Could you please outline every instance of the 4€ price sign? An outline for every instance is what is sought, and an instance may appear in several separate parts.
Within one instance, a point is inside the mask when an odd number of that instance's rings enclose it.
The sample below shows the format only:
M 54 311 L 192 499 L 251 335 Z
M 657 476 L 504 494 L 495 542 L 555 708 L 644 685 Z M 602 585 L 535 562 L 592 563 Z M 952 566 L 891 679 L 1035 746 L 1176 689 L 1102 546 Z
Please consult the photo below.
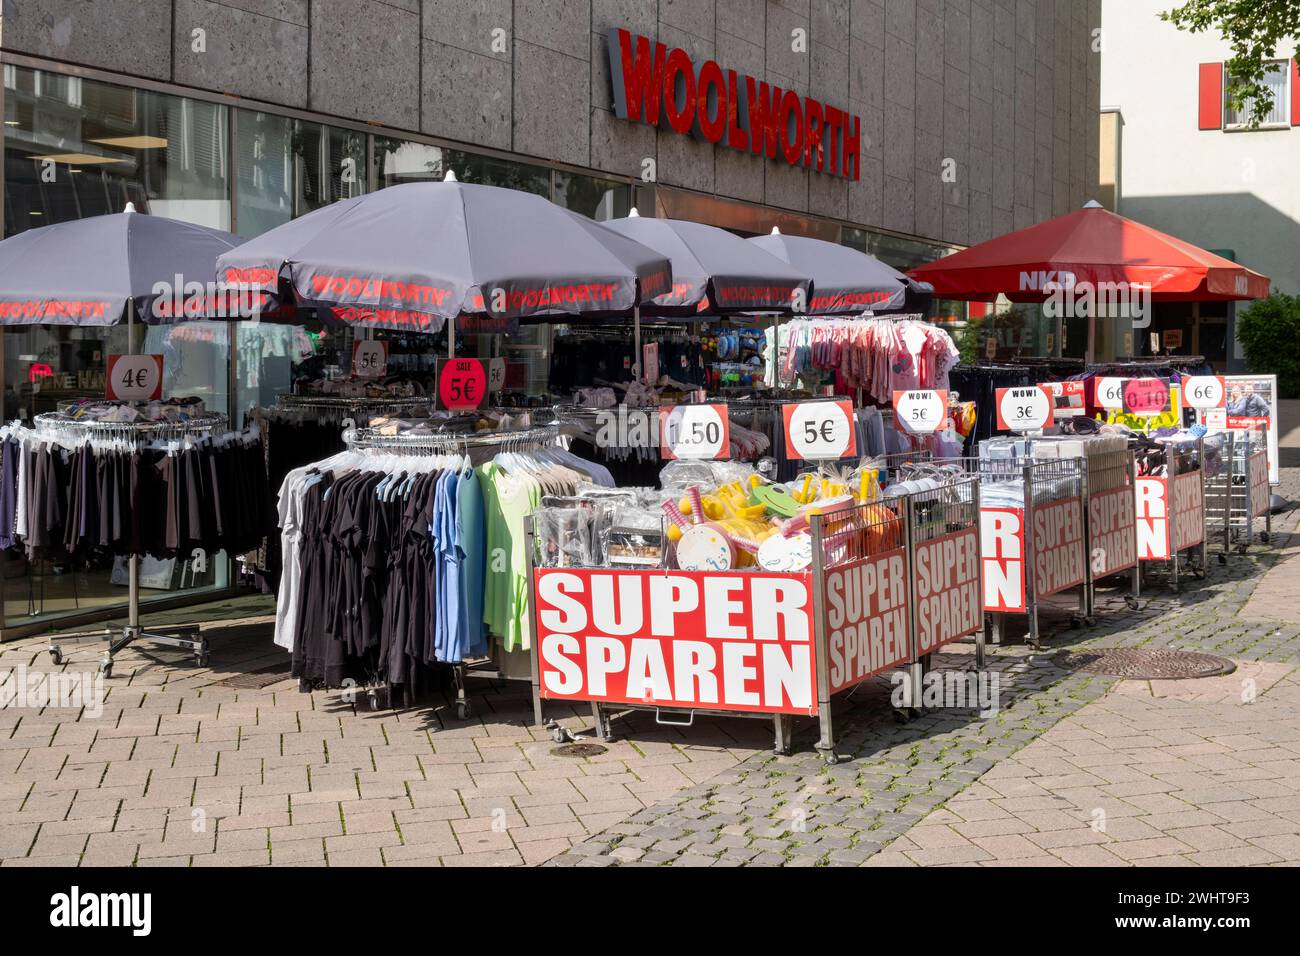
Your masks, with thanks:
M 730 456 L 728 407 L 724 404 L 699 404 L 661 407 L 659 420 L 661 452 L 664 459 L 724 459 Z
M 807 461 L 828 461 L 856 455 L 856 433 L 852 403 L 847 400 L 836 401 L 808 402 L 785 404 L 782 409 L 784 421 L 787 456 L 792 459 L 801 459 Z
M 146 355 L 112 355 L 108 357 L 107 372 L 105 380 L 106 396 L 109 400 L 136 401 L 149 401 L 158 400 L 162 398 L 163 355 Z
M 1049 390 L 1037 385 L 996 389 L 997 411 L 997 424 L 999 429 L 1022 433 L 1044 430 L 1053 420 L 1053 399 Z
M 897 390 L 893 392 L 893 404 L 896 425 L 902 430 L 912 434 L 932 434 L 943 427 L 947 414 L 948 392 L 945 390 Z

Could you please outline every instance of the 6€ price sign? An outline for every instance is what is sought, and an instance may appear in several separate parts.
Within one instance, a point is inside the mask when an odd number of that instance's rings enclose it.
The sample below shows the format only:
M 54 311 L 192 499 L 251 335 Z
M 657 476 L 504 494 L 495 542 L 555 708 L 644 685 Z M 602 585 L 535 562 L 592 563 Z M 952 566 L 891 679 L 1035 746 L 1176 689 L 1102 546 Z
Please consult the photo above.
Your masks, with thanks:
M 1039 385 L 996 389 L 997 411 L 997 425 L 999 429 L 1020 432 L 1041 431 L 1053 422 L 1053 398 L 1047 390 Z
M 106 397 L 111 400 L 140 401 L 160 400 L 162 396 L 163 355 L 109 355 L 106 378 Z
M 852 403 L 847 400 L 792 403 L 783 406 L 786 449 L 788 458 L 810 461 L 836 460 L 856 455 L 856 436 Z
M 662 406 L 659 419 L 661 454 L 664 459 L 726 459 L 730 454 L 728 410 L 725 404 Z
M 942 428 L 947 414 L 948 394 L 946 390 L 934 390 L 897 390 L 893 392 L 893 404 L 896 424 L 900 429 L 913 434 L 930 434 Z
M 376 378 L 384 376 L 387 370 L 388 354 L 388 345 L 387 341 L 371 340 L 363 340 L 354 342 L 353 359 L 353 374 L 360 378 Z
M 507 367 L 505 358 L 489 358 L 487 369 L 487 393 L 492 394 L 502 391 L 505 387 Z
M 1181 393 L 1183 406 L 1199 409 L 1216 409 L 1225 407 L 1226 393 L 1224 376 L 1210 375 L 1208 376 L 1183 376 Z
M 1105 409 L 1123 409 L 1123 404 L 1125 379 L 1116 377 L 1101 377 L 1096 380 L 1096 404 Z
M 487 394 L 487 374 L 482 360 L 465 358 L 443 360 L 440 364 L 438 376 L 438 407 L 450 411 L 466 411 L 479 408 Z

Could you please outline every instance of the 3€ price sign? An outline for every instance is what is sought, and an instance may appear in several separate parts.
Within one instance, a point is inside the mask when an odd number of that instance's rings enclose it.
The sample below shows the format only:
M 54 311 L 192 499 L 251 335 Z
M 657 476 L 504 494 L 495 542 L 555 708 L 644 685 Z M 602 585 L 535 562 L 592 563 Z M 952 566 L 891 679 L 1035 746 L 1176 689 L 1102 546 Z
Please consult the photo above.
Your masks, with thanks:
M 786 450 L 788 458 L 809 461 L 827 461 L 856 456 L 856 433 L 852 403 L 848 400 L 792 403 L 783 406 Z
M 110 400 L 133 401 L 147 401 L 158 400 L 162 398 L 163 355 L 109 355 L 106 378 L 106 397 Z
M 353 357 L 353 374 L 360 378 L 379 378 L 387 374 L 388 352 L 388 342 L 379 340 L 363 340 L 354 342 Z
M 1148 377 L 1144 378 L 1125 380 L 1123 394 L 1123 410 L 1128 413 L 1139 415 L 1159 415 L 1171 408 L 1170 388 L 1168 382 L 1160 378 Z
M 1123 409 L 1124 400 L 1124 389 L 1125 379 L 1116 377 L 1101 377 L 1096 380 L 1096 404 L 1102 408 L 1110 410 Z
M 1053 398 L 1048 390 L 1038 385 L 996 389 L 997 413 L 997 425 L 999 429 L 1022 433 L 1044 430 L 1053 420 Z
M 438 377 L 438 407 L 450 411 L 467 411 L 477 409 L 486 398 L 488 378 L 484 363 L 480 359 L 459 358 L 440 361 Z
M 730 456 L 728 407 L 724 404 L 661 406 L 659 420 L 661 452 L 664 459 L 724 459 Z
M 893 404 L 896 425 L 902 430 L 912 434 L 930 434 L 941 429 L 947 416 L 948 391 L 944 390 L 897 390 L 893 392 Z
M 1224 408 L 1226 400 L 1226 389 L 1224 377 L 1216 375 L 1206 376 L 1183 376 L 1181 393 L 1183 406 L 1203 410 Z

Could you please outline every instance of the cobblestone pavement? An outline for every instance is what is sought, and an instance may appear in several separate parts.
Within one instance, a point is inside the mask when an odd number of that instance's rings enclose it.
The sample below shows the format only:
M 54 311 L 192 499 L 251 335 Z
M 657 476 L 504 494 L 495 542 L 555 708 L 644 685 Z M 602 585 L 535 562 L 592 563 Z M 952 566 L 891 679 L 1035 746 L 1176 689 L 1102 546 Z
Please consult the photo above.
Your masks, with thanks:
M 810 748 L 807 727 L 791 757 L 761 752 L 700 786 L 687 788 L 556 857 L 547 865 L 930 865 L 976 863 L 1088 863 L 1101 851 L 1113 862 L 1178 859 L 1188 863 L 1293 861 L 1300 838 L 1300 721 L 1295 665 L 1300 662 L 1300 610 L 1284 596 L 1300 591 L 1300 541 L 1294 512 L 1274 520 L 1274 544 L 1217 560 L 1212 549 L 1204 580 L 1186 578 L 1178 595 L 1154 581 L 1135 612 L 1114 596 L 1104 602 L 1096 626 L 1073 631 L 1059 623 L 1047 629 L 1049 654 L 1035 656 L 1018 642 L 992 649 L 988 666 L 999 676 L 1001 708 L 991 720 L 963 710 L 928 711 L 908 723 L 896 722 L 884 681 L 865 686 L 851 708 L 836 717 L 842 762 L 828 766 Z M 1164 686 L 1142 693 L 1147 684 L 1068 673 L 1053 664 L 1050 651 L 1101 646 L 1200 650 L 1241 661 L 1238 674 L 1171 693 Z M 970 653 L 958 645 L 937 656 L 938 669 L 965 669 Z M 1300 469 L 1285 470 L 1281 493 L 1295 501 L 1300 491 Z M 1240 701 L 1243 679 L 1253 679 L 1257 696 L 1249 708 Z M 1224 803 L 1223 815 L 1207 812 L 1199 803 Z
M 300 694 L 295 682 L 271 672 L 263 689 L 241 689 L 225 683 L 268 667 L 286 669 L 284 654 L 273 647 L 265 598 L 206 604 L 198 614 L 210 621 L 211 668 L 197 668 L 174 653 L 131 648 L 117 659 L 100 716 L 73 709 L 0 708 L 0 865 L 422 865 L 527 864 L 542 861 L 680 789 L 698 784 L 771 744 L 771 731 L 758 721 L 716 721 L 679 731 L 642 720 L 629 738 L 595 758 L 559 757 L 546 729 L 530 727 L 532 712 L 526 685 L 477 683 L 472 720 L 458 721 L 446 697 L 412 709 L 376 711 L 346 702 L 339 692 Z M 73 651 L 61 669 L 50 665 L 46 638 L 28 638 L 0 646 L 0 673 L 14 667 L 93 674 L 103 646 L 98 640 Z M 590 715 L 551 707 L 551 715 L 575 734 L 590 724 Z M 195 619 L 192 611 L 153 616 L 154 623 Z

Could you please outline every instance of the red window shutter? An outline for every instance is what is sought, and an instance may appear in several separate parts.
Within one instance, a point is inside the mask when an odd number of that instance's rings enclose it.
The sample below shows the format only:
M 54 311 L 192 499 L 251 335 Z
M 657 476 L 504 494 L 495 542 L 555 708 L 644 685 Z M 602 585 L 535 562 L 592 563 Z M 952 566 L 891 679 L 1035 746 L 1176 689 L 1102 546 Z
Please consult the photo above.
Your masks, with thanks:
M 1199 67 L 1199 99 L 1198 122 L 1201 130 L 1222 128 L 1223 102 L 1223 80 L 1221 63 L 1201 63 Z
M 1293 59 L 1291 63 L 1291 100 L 1290 109 L 1292 126 L 1300 126 L 1300 61 Z

